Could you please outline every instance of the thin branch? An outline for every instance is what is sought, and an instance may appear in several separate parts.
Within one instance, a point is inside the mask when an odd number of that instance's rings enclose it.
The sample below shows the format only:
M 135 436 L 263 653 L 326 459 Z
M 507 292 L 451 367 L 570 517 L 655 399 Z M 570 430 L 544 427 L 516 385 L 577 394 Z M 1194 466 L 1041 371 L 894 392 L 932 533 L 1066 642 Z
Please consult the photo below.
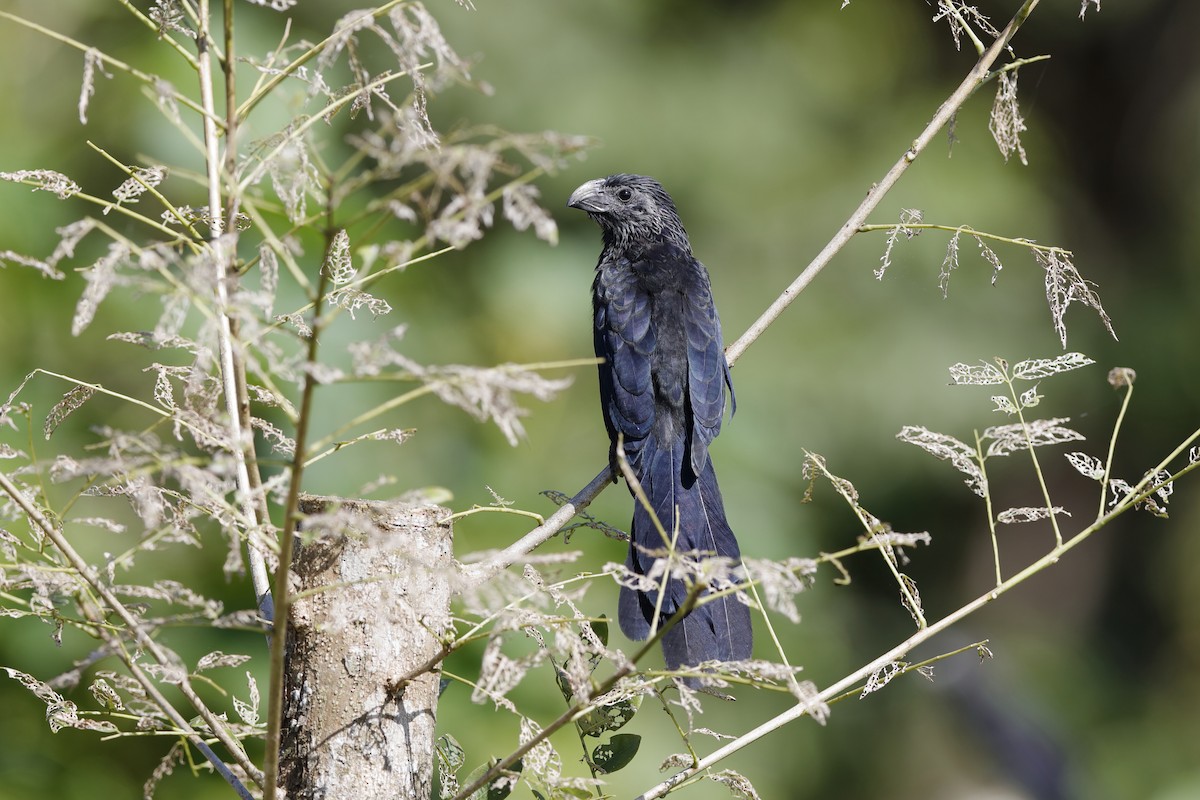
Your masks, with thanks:
M 85 53 L 95 52 L 103 63 L 136 78 L 151 87 L 156 86 L 156 77 L 135 68 L 92 47 L 59 32 L 7 12 L 0 10 L 0 17 L 24 26 Z M 172 99 L 204 116 L 206 113 L 203 107 L 188 96 L 172 91 Z
M 214 79 L 208 43 L 210 39 L 208 29 L 211 13 L 209 0 L 199 0 L 200 27 L 197 38 L 200 92 L 204 110 L 204 133 L 210 238 L 212 248 L 217 318 L 217 331 L 223 393 L 231 442 L 230 449 L 234 457 L 237 487 L 247 528 L 247 541 L 252 580 L 259 612 L 265 621 L 273 618 L 270 584 L 264 557 L 253 540 L 260 523 L 248 462 L 254 459 L 253 440 L 242 423 L 243 418 L 239 406 L 238 375 L 244 376 L 244 365 L 239 368 L 241 353 L 235 353 L 230 315 L 226 265 L 232 261 L 236 253 L 236 245 L 222 239 L 224 223 L 223 217 L 221 164 L 214 96 Z
M 613 480 L 613 473 L 608 465 L 586 486 L 540 525 L 506 548 L 492 555 L 484 561 L 464 567 L 464 574 L 476 581 L 484 581 L 501 571 L 553 537 L 581 511 L 585 509 Z
M 985 48 L 982 42 L 963 18 L 958 8 L 952 2 L 941 5 L 943 9 L 954 17 L 959 24 L 959 28 L 970 38 L 979 55 L 983 55 Z M 956 36 L 955 41 L 957 45 L 958 40 Z
M 156 198 L 163 206 L 192 237 L 195 241 L 199 241 L 201 237 L 191 221 L 156 188 L 139 175 L 137 171 L 119 160 L 93 142 L 89 140 L 85 143 L 97 153 L 124 172 L 127 177 L 137 181 L 147 193 Z M 110 203 L 110 206 L 116 206 L 118 203 Z M 173 233 L 169 227 L 164 229 Z M 198 252 L 194 244 L 193 251 Z
M 281 69 L 264 84 L 256 86 L 250 97 L 237 108 L 236 119 L 243 120 L 257 104 L 270 95 L 275 87 L 292 75 L 302 66 L 325 49 L 327 44 L 343 34 L 343 29 L 336 29 L 325 39 L 313 45 L 302 54 Z M 378 18 L 397 5 L 401 4 L 405 0 L 391 0 L 383 5 L 368 12 L 374 17 Z M 282 41 L 276 53 L 283 49 Z
M 476 504 L 469 509 L 451 514 L 437 521 L 438 526 L 447 524 L 454 520 L 481 513 L 505 513 L 535 519 L 541 524 L 545 523 L 544 517 L 536 512 L 500 506 L 481 506 Z
M 651 800 L 662 797 L 685 781 L 789 723 L 801 718 L 855 686 L 875 672 L 901 659 L 919 645 L 964 619 L 1040 572 L 1056 564 L 1064 555 L 1121 514 L 1133 508 L 1140 497 L 1148 496 L 1154 488 L 1146 489 L 1156 470 L 1149 473 L 1114 509 L 1094 522 L 1074 537 L 1055 547 L 1044 556 L 998 586 L 916 633 L 886 652 L 831 685 L 810 699 L 778 715 L 711 753 L 694 766 L 683 770 L 638 796 L 637 800 Z M 1199 429 L 1160 464 L 1159 469 L 1179 454 L 1200 435 Z M 1199 463 L 1182 470 L 1182 474 L 1200 465 Z
M 1005 64 L 1001 67 L 988 73 L 984 79 L 983 84 L 989 82 L 1002 74 L 1020 69 L 1023 66 L 1032 63 L 1049 60 L 1053 57 L 1048 54 L 1044 54 L 1036 56 L 1017 58 Z
M 985 639 L 959 647 L 951 651 L 936 655 L 919 662 L 900 662 L 895 678 L 926 667 L 931 667 L 940 662 L 969 651 L 986 652 L 989 640 Z M 853 688 L 829 700 L 828 705 L 832 705 L 855 696 L 861 697 L 866 684 L 864 684 Z M 988 657 L 981 654 L 981 658 Z
M 536 746 L 565 725 L 580 719 L 595 708 L 595 700 L 602 697 L 614 688 L 621 679 L 633 673 L 637 663 L 657 645 L 661 638 L 693 610 L 702 588 L 698 585 L 692 587 L 680 607 L 654 635 L 650 636 L 633 657 L 600 685 L 587 701 L 576 703 L 523 745 L 498 762 L 494 764 L 469 785 L 458 792 L 451 800 L 465 800 L 481 788 L 487 785 L 498 775 L 509 768 Z
M 822 250 L 793 282 L 725 353 L 731 366 L 749 346 L 769 327 L 846 244 L 866 222 L 868 217 L 913 162 L 928 146 L 980 84 L 989 74 L 989 70 L 1018 29 L 1040 1 L 1026 0 L 1017 13 L 956 89 L 937 111 L 933 118 L 879 183 L 872 186 L 863 201 Z
M 1126 391 L 1114 425 L 1113 433 L 1110 438 L 1104 472 L 1102 476 L 1098 515 L 1102 515 L 1106 506 L 1108 486 L 1110 482 L 1112 462 L 1114 457 L 1116 442 L 1127 410 L 1130 403 L 1133 387 L 1133 381 L 1128 379 L 1125 383 Z
M 986 513 L 993 551 L 996 582 L 997 586 L 1001 585 L 1003 581 L 1000 560 L 995 516 L 993 506 L 990 486 L 987 480 L 986 467 L 986 460 L 979 432 L 974 430 L 976 461 L 980 469 L 980 482 L 984 495 Z
M 288 470 L 288 490 L 283 510 L 283 528 L 280 541 L 280 551 L 275 583 L 275 618 L 270 653 L 269 717 L 264 768 L 266 779 L 263 796 L 264 800 L 276 799 L 282 725 L 285 651 L 291 599 L 288 595 L 289 575 L 296 529 L 300 520 L 299 499 L 305 464 L 306 445 L 313 413 L 313 399 L 318 382 L 312 370 L 306 369 L 297 424 L 293 458 Z M 326 207 L 324 255 L 320 269 L 305 364 L 317 365 L 319 347 L 326 321 L 323 312 L 323 304 L 330 279 L 330 270 L 324 266 L 330 256 L 336 236 L 332 205 Z M 333 191 L 331 186 L 326 197 L 332 197 Z
M 370 92 L 408 75 L 408 70 L 386 74 L 364 85 L 359 93 L 350 93 L 331 102 L 315 113 L 298 126 L 288 131 L 270 151 L 263 155 L 258 163 L 237 185 L 238 194 L 243 194 L 263 177 L 271 160 L 311 128 L 324 121 L 331 115 L 352 102 L 363 92 Z M 428 68 L 431 64 L 421 64 L 420 69 Z
M 158 643 L 145 632 L 137 619 L 114 594 L 64 536 L 4 473 L 0 471 L 0 489 L 17 503 L 33 525 L 37 526 L 64 556 L 78 575 L 122 621 L 139 646 L 151 655 L 162 666 L 173 666 L 174 662 Z M 261 783 L 262 773 L 249 759 L 240 743 L 228 734 L 222 721 L 203 702 L 192 688 L 187 676 L 183 674 L 178 687 L 222 744 L 256 783 Z M 139 672 L 135 674 L 153 700 L 178 728 L 190 737 L 199 739 L 199 735 L 165 697 L 158 691 L 157 686 Z M 220 771 L 220 759 L 213 765 Z
M 867 512 L 849 492 L 844 482 L 829 471 L 823 459 L 814 458 L 815 454 L 805 449 L 805 456 L 812 461 L 830 482 L 838 493 L 848 504 L 865 531 L 869 539 L 876 542 L 880 553 L 898 585 L 905 604 L 912 614 L 919 628 L 925 627 L 926 621 L 920 604 L 913 595 L 912 590 L 898 569 L 893 549 L 886 542 L 879 538 L 878 526 L 868 518 Z
M 151 678 L 147 675 L 110 626 L 101 624 L 94 624 L 96 633 L 122 661 L 129 670 L 132 677 L 140 684 L 152 701 L 178 725 L 179 721 L 178 714 L 161 693 Z M 254 795 L 230 769 L 195 730 L 185 726 L 177 732 L 167 730 L 156 732 L 165 735 L 177 735 L 181 732 L 185 739 L 202 754 L 220 776 L 227 781 L 242 800 L 254 800 Z M 103 609 L 98 607 L 85 612 L 90 616 L 99 611 L 99 616 L 103 616 Z M 120 735 L 128 735 L 130 731 L 123 731 Z M 103 737 L 102 741 L 115 737 Z M 139 719 L 132 715 L 130 719 Z
M 972 237 L 982 238 L 1046 252 L 1054 251 L 1068 256 L 1073 255 L 1070 251 L 1051 245 L 1044 245 L 1019 237 L 1007 237 L 977 230 L 967 225 L 955 226 L 927 223 L 905 223 L 901 225 L 892 222 L 891 224 L 865 224 L 858 227 L 857 231 L 861 233 L 881 231 L 891 232 L 901 228 L 908 230 L 938 230 L 953 233 L 966 234 Z
M 1029 425 L 1025 418 L 1019 394 L 1005 368 L 1004 375 L 1017 416 L 1025 436 L 1026 443 L 1030 454 L 1034 472 L 1038 482 L 1056 541 L 1056 545 L 1062 546 L 1062 536 L 1055 510 L 1036 451 L 1036 447 L 1031 435 Z
M 982 81 L 988 79 L 990 68 L 1014 34 L 1041 0 L 1026 0 L 1001 34 L 958 87 L 942 105 L 911 146 L 880 182 L 872 186 L 864 200 L 821 251 L 800 274 L 746 331 L 743 335 L 726 349 L 726 357 L 731 368 L 740 357 L 784 311 L 866 223 L 866 219 L 911 164 L 927 147 Z M 482 580 L 513 563 L 554 536 L 580 511 L 587 507 L 615 477 L 607 465 L 593 480 L 543 524 L 472 570 L 473 575 Z
M 133 5 L 129 0 L 117 0 L 118 3 L 124 7 L 144 26 L 157 35 L 158 39 L 174 49 L 193 69 L 198 69 L 197 59 L 179 42 L 175 38 L 160 30 L 158 25 L 144 13 Z

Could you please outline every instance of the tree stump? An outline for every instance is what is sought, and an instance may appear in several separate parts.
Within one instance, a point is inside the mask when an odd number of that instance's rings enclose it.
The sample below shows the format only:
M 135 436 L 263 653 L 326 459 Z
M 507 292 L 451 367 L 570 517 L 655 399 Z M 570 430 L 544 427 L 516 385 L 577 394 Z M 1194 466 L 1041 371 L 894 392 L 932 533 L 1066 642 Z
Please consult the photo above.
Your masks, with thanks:
M 397 688 L 398 681 L 438 656 L 441 646 L 433 633 L 448 626 L 452 577 L 456 570 L 451 551 L 451 525 L 437 522 L 450 514 L 441 507 L 323 497 L 303 496 L 299 507 L 309 518 L 302 526 L 306 543 L 297 547 L 292 566 L 293 603 L 289 615 L 279 784 L 290 800 L 371 800 L 375 798 L 428 800 L 431 790 L 440 664 Z

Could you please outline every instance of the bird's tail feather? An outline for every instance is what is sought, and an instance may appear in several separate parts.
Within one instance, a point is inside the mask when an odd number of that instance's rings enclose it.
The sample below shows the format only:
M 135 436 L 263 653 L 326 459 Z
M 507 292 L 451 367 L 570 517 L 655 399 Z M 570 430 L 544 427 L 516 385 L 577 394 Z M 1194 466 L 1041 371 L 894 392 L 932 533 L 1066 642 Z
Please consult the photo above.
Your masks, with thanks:
M 728 523 L 711 459 L 707 459 L 698 478 L 691 474 L 682 440 L 667 448 L 659 448 L 653 436 L 645 439 L 639 461 L 638 477 L 651 509 L 636 501 L 631 533 L 632 541 L 625 565 L 635 573 L 645 575 L 669 547 L 672 537 L 676 553 L 694 553 L 696 557 L 715 556 L 740 559 L 740 548 Z M 735 661 L 750 658 L 752 644 L 749 608 L 730 594 L 697 607 L 663 636 L 662 643 L 667 666 L 672 669 L 709 660 Z M 667 580 L 660 602 L 659 591 L 641 592 L 623 586 L 619 606 L 619 620 L 622 631 L 633 640 L 647 639 L 657 615 L 659 629 L 686 602 L 687 588 L 683 580 L 675 578 Z M 655 524 L 655 516 L 661 524 L 662 533 Z

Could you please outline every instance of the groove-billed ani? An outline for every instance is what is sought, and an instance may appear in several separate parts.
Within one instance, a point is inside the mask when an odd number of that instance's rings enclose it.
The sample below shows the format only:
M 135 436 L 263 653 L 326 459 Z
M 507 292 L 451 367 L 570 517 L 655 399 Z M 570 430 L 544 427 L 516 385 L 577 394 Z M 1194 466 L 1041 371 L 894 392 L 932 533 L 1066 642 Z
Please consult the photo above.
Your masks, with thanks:
M 610 461 L 617 476 L 616 446 L 621 435 L 628 461 L 667 537 L 676 536 L 675 551 L 740 559 L 739 547 L 728 523 L 707 447 L 721 429 L 727 385 L 734 408 L 733 390 L 707 271 L 695 257 L 673 201 L 657 181 L 643 176 L 620 174 L 582 184 L 570 197 L 568 206 L 585 211 L 603 230 L 603 245 L 593 285 L 595 353 L 605 360 L 599 366 L 600 395 L 605 424 L 611 441 Z M 698 606 L 662 637 L 665 661 L 670 669 L 713 659 L 728 661 L 750 658 L 752 644 L 749 608 L 730 595 Z M 619 617 L 621 631 L 634 640 L 647 639 L 657 610 L 659 628 L 684 604 L 688 592 L 682 580 L 668 579 L 660 604 L 657 591 L 620 590 Z M 645 506 L 635 499 L 627 566 L 637 574 L 645 574 L 668 547 Z

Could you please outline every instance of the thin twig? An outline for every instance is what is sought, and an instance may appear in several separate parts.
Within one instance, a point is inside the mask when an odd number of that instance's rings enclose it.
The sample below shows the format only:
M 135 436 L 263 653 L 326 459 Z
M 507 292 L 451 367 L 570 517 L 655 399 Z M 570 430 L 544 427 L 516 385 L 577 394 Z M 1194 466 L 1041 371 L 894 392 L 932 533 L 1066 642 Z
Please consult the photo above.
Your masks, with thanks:
M 197 59 L 189 53 L 185 47 L 171 35 L 159 29 L 158 25 L 139 9 L 134 6 L 129 0 L 117 0 L 118 4 L 123 6 L 144 26 L 157 35 L 159 40 L 164 42 L 171 47 L 190 65 L 195 69 L 198 69 Z
M 252 581 L 260 616 L 266 621 L 273 618 L 270 584 L 264 557 L 253 539 L 260 523 L 248 462 L 253 456 L 252 441 L 242 423 L 243 415 L 239 410 L 237 376 L 245 372 L 236 365 L 241 359 L 241 353 L 235 353 L 229 310 L 226 267 L 236 253 L 235 245 L 222 239 L 224 225 L 221 186 L 221 163 L 214 96 L 214 80 L 208 43 L 209 39 L 208 26 L 211 16 L 209 0 L 199 0 L 200 27 L 197 38 L 200 92 L 204 110 L 204 134 L 209 213 L 210 243 L 212 249 L 217 319 L 217 331 L 223 393 L 227 415 L 231 451 L 234 457 L 236 481 L 243 512 L 247 525 L 247 539 Z
M 143 72 L 88 45 L 54 30 L 4 11 L 0 11 L 0 18 L 4 18 L 33 30 L 85 53 L 94 52 L 104 64 L 133 76 L 148 86 L 153 87 L 157 85 L 155 76 Z M 206 113 L 203 107 L 188 96 L 172 90 L 171 99 L 203 115 Z
M 1049 253 L 1053 251 L 1069 256 L 1074 254 L 1069 251 L 1057 246 L 1039 244 L 1030 240 L 1018 237 L 1008 237 L 977 230 L 967 225 L 956 226 L 928 223 L 891 223 L 887 224 L 863 224 L 856 230 L 860 233 L 883 231 L 893 232 L 900 228 L 907 230 L 938 230 L 951 233 L 964 234 L 977 238 L 982 238 L 1014 245 Z
M 289 466 L 288 491 L 283 510 L 283 521 L 274 597 L 276 612 L 270 655 L 269 719 L 264 764 L 265 780 L 263 800 L 275 800 L 281 740 L 286 636 L 291 599 L 288 595 L 290 569 L 295 535 L 300 518 L 299 499 L 306 461 L 305 454 L 313 412 L 313 399 L 318 382 L 312 370 L 305 370 L 292 462 Z M 324 264 L 330 257 L 336 236 L 333 207 L 326 206 L 324 254 L 320 270 L 306 359 L 308 365 L 317 365 L 319 347 L 326 322 L 323 312 L 323 304 L 330 280 L 330 273 Z M 325 197 L 333 197 L 332 185 Z
M 838 493 L 847 503 L 864 529 L 869 539 L 876 542 L 880 553 L 898 585 L 904 602 L 920 629 L 927 624 L 921 606 L 914 596 L 910 587 L 898 569 L 893 549 L 878 536 L 879 532 L 876 525 L 869 519 L 866 511 L 845 487 L 844 481 L 831 473 L 822 459 L 806 449 L 805 454 L 806 458 L 816 465 L 830 482 Z
M 740 357 L 784 311 L 865 224 L 868 217 L 916 158 L 923 152 L 981 82 L 990 74 L 989 69 L 1020 26 L 1041 0 L 1026 0 L 998 38 L 939 109 L 911 146 L 880 182 L 872 186 L 864 200 L 821 251 L 800 274 L 738 339 L 726 349 L 726 360 L 732 368 Z M 586 487 L 541 525 L 473 570 L 475 577 L 483 579 L 506 567 L 550 539 L 580 511 L 593 501 L 614 477 L 610 467 L 606 466 Z
M 1034 472 L 1041 490 L 1043 499 L 1055 538 L 1056 545 L 1061 546 L 1062 542 L 1062 536 L 1061 531 L 1042 468 L 1036 452 L 1036 447 L 1031 435 L 1029 425 L 1025 418 L 1020 397 L 1005 367 L 1004 372 L 1004 379 L 1009 389 L 1011 398 L 1024 433 Z
M 481 506 L 476 504 L 469 509 L 451 514 L 437 521 L 437 525 L 445 525 L 454 520 L 481 513 L 506 513 L 536 519 L 540 524 L 544 524 L 545 520 L 543 516 L 535 512 L 502 506 Z
M 1101 486 L 1098 515 L 1102 515 L 1106 506 L 1108 486 L 1110 482 L 1112 462 L 1114 457 L 1116 442 L 1127 410 L 1130 403 L 1133 387 L 1133 381 L 1129 380 L 1125 384 L 1126 391 L 1114 425 L 1113 433 L 1110 438 L 1104 472 L 1101 482 Z
M 330 102 L 298 126 L 287 131 L 270 151 L 263 155 L 257 164 L 237 185 L 238 194 L 243 194 L 260 180 L 266 172 L 271 161 L 281 152 L 311 128 L 324 121 L 336 112 L 356 99 L 357 93 L 351 93 Z M 361 91 L 370 92 L 408 75 L 408 70 L 394 73 L 388 73 L 364 85 Z M 420 69 L 428 68 L 431 64 L 421 64 Z
M 173 666 L 175 662 L 161 646 L 145 632 L 137 619 L 113 593 L 108 586 L 62 534 L 4 473 L 0 471 L 0 489 L 19 505 L 30 521 L 31 525 L 36 525 L 65 557 L 74 570 L 121 620 L 142 649 L 163 666 Z M 228 734 L 223 723 L 203 702 L 192 688 L 187 676 L 183 674 L 177 686 L 208 725 L 210 729 L 253 780 L 261 784 L 262 773 L 249 759 L 240 743 Z M 198 734 L 174 707 L 158 690 L 156 685 L 139 671 L 134 673 L 153 700 L 180 730 L 191 737 L 200 738 Z M 218 759 L 214 766 L 220 771 L 222 765 Z
M 473 580 L 484 581 L 506 568 L 554 536 L 581 511 L 587 507 L 613 480 L 611 468 L 607 466 L 594 477 L 592 481 L 540 525 L 506 548 L 492 555 L 484 561 L 464 567 L 464 573 Z
M 984 495 L 985 507 L 994 559 L 995 576 L 997 586 L 1001 585 L 1003 581 L 1000 560 L 995 516 L 993 506 L 992 497 L 987 479 L 986 466 L 986 461 L 979 432 L 975 429 L 974 433 L 976 461 L 979 466 L 981 479 L 980 483 Z
M 639 796 L 636 800 L 652 800 L 663 796 L 685 781 L 787 724 L 805 716 L 810 712 L 855 686 L 875 672 L 901 659 L 916 647 L 974 613 L 1043 570 L 1056 564 L 1064 554 L 1083 542 L 1113 519 L 1133 507 L 1134 493 L 1130 493 L 1122 503 L 1072 538 L 1055 547 L 1044 556 L 1000 585 L 919 631 L 883 654 L 832 684 L 818 694 L 765 722 L 746 734 L 728 743 L 702 759 L 693 767 L 683 770 Z M 1139 491 L 1148 481 L 1148 477 L 1135 489 Z M 1192 438 L 1200 435 L 1198 430 Z
M 249 98 L 236 109 L 236 118 L 243 121 L 257 104 L 270 95 L 275 87 L 292 75 L 308 61 L 322 52 L 330 42 L 344 33 L 344 29 L 340 28 L 335 30 L 323 40 L 313 45 L 298 57 L 282 68 L 263 85 L 257 85 Z M 377 18 L 405 0 L 392 0 L 381 6 L 364 12 Z M 284 43 L 282 41 L 275 53 L 281 52 Z
M 862 202 L 822 250 L 793 282 L 725 353 L 731 366 L 749 346 L 769 327 L 846 244 L 866 222 L 869 215 L 909 167 L 934 139 L 988 74 L 991 66 L 1000 55 L 1016 31 L 1037 5 L 1040 0 L 1026 0 L 1001 34 L 935 114 L 933 118 L 879 183 L 872 186 Z
M 951 651 L 936 655 L 918 662 L 895 662 L 899 668 L 894 677 L 898 677 L 926 667 L 931 667 L 935 664 L 974 649 L 978 653 L 985 650 L 989 640 L 985 639 L 959 647 Z M 828 705 L 832 705 L 855 696 L 861 697 L 866 685 L 865 683 L 830 699 Z M 981 655 L 981 659 L 988 656 Z
M 523 745 L 498 762 L 494 764 L 469 785 L 458 792 L 451 800 L 465 800 L 519 760 L 537 745 L 564 726 L 581 718 L 595 708 L 595 701 L 613 689 L 619 681 L 634 672 L 637 662 L 644 658 L 670 630 L 692 611 L 703 587 L 697 585 L 692 587 L 680 607 L 655 634 L 650 636 L 632 658 L 599 686 L 587 701 L 576 703 Z

